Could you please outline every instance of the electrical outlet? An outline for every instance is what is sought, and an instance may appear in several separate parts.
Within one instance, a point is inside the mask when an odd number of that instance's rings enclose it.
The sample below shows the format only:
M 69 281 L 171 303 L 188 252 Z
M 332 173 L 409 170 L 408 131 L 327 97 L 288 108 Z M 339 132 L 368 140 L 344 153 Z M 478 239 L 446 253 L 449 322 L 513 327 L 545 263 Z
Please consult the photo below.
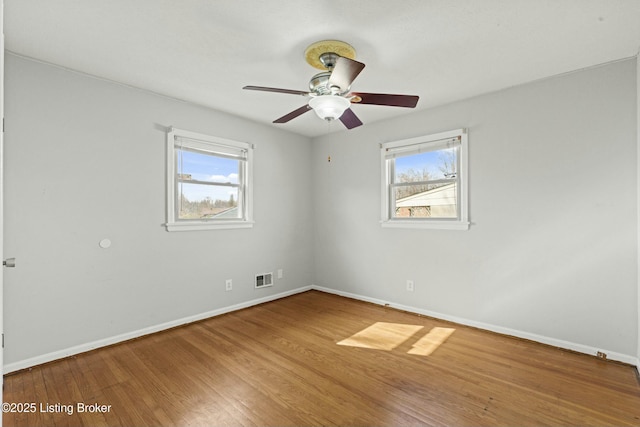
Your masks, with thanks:
M 278 279 L 282 279 L 283 277 L 283 269 L 278 269 L 277 272 L 277 277 Z
M 225 290 L 227 291 L 231 291 L 232 289 L 232 279 L 227 279 L 225 282 Z
M 407 280 L 406 283 L 406 290 L 410 292 L 413 292 L 414 290 L 414 281 L 412 280 Z

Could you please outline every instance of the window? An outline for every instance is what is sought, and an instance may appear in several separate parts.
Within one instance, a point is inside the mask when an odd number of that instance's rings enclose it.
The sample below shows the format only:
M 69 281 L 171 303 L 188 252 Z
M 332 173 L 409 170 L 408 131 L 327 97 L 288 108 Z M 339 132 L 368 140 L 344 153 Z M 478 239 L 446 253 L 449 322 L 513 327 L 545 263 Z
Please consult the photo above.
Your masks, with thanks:
M 251 175 L 253 146 L 251 144 L 218 138 L 178 129 L 171 128 L 167 135 L 167 231 L 252 227 L 253 223 L 251 205 L 252 200 Z
M 382 182 L 382 227 L 390 227 L 460 229 L 468 229 L 467 184 L 467 134 L 465 129 L 453 131 L 381 144 Z

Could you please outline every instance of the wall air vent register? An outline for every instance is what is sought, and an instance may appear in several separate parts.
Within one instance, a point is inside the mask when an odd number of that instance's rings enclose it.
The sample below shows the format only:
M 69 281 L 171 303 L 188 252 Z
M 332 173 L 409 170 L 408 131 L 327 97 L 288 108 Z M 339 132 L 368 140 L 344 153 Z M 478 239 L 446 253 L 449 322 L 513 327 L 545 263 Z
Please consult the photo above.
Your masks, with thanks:
M 259 288 L 268 287 L 273 285 L 273 273 L 264 273 L 262 274 L 256 275 L 255 288 Z

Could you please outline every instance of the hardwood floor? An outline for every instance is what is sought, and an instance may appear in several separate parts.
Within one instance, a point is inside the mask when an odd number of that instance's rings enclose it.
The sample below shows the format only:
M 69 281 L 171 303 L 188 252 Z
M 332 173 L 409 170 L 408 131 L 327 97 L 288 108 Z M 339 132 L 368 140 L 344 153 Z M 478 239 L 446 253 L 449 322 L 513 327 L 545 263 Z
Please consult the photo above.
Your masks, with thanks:
M 8 404 L 35 403 L 34 413 L 3 413 L 4 426 L 36 426 L 257 425 L 261 426 L 352 425 L 524 426 L 531 425 L 640 425 L 640 387 L 635 368 L 517 339 L 315 291 L 308 292 L 33 368 L 5 377 L 4 403 Z

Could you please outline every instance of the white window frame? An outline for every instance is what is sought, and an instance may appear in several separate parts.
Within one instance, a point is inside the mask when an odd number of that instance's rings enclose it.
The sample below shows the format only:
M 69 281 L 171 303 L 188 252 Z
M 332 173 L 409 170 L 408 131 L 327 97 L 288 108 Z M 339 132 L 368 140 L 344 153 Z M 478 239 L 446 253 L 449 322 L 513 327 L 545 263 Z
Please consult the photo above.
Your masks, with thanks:
M 249 143 L 231 140 L 171 127 L 167 133 L 167 221 L 166 225 L 167 231 L 182 231 L 224 229 L 249 228 L 253 227 L 253 170 L 253 155 L 254 145 Z M 197 220 L 182 220 L 177 218 L 177 181 L 176 142 L 178 138 L 183 147 L 205 151 L 209 151 L 213 154 L 223 152 L 243 152 L 245 157 L 240 163 L 242 170 L 240 174 L 239 186 L 242 199 L 237 202 L 242 214 L 240 219 L 218 219 L 214 218 Z
M 466 129 L 459 129 L 450 131 L 407 139 L 382 143 L 381 148 L 381 227 L 398 228 L 444 229 L 453 230 L 468 230 L 470 224 L 468 216 L 468 137 Z M 459 214 L 458 218 L 426 218 L 406 217 L 400 218 L 394 217 L 391 213 L 393 198 L 392 192 L 393 162 L 389 155 L 390 152 L 402 153 L 417 150 L 421 148 L 437 147 L 455 139 L 460 141 L 458 156 L 459 168 L 457 172 L 458 192 L 458 204 Z

